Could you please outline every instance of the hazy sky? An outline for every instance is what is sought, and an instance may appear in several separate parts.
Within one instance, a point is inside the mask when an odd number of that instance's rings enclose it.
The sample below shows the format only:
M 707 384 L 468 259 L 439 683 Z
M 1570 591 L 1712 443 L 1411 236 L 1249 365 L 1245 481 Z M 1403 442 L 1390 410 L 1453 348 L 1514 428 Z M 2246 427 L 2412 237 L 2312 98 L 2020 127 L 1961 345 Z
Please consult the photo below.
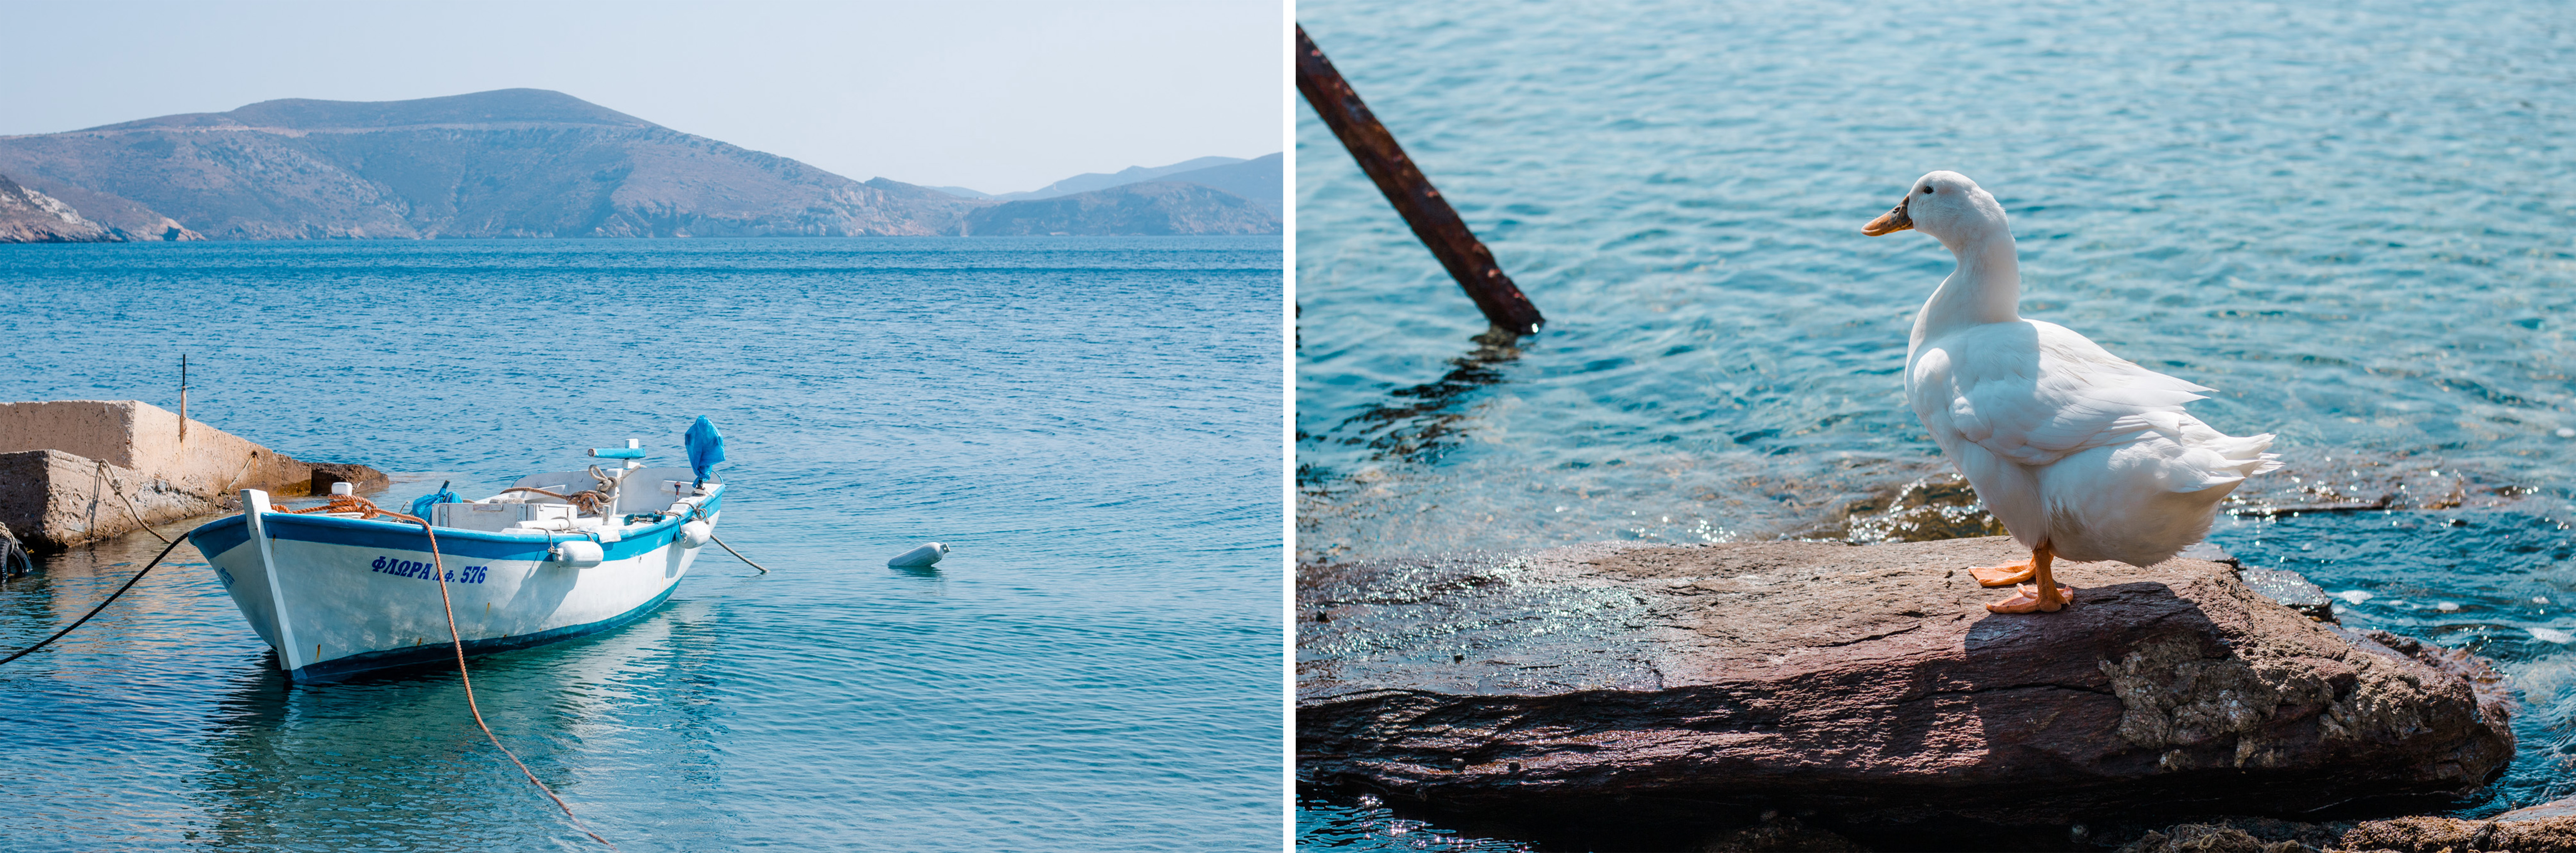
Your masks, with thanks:
M 1286 23 L 1280 2 L 738 2 L 710 3 L 456 2 L 0 2 L 10 42 L 1 59 L 0 135 L 56 132 L 168 114 L 223 111 L 269 99 L 395 100 L 518 87 L 556 90 L 678 130 L 797 159 L 858 180 L 876 177 L 997 192 L 1029 190 L 1071 175 L 1215 155 L 1249 158 L 1283 149 Z

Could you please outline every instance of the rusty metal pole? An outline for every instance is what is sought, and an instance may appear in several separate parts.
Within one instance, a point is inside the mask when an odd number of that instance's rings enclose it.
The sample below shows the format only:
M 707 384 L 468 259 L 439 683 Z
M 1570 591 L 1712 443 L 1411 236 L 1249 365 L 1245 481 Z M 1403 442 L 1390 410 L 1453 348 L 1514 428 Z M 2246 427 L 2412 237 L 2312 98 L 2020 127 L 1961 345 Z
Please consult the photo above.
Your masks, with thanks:
M 1382 125 L 1299 25 L 1297 29 L 1297 84 L 1300 91 L 1421 240 L 1463 288 L 1493 326 L 1517 334 L 1536 332 L 1546 319 L 1496 263 L 1493 256 L 1407 156 L 1390 132 Z

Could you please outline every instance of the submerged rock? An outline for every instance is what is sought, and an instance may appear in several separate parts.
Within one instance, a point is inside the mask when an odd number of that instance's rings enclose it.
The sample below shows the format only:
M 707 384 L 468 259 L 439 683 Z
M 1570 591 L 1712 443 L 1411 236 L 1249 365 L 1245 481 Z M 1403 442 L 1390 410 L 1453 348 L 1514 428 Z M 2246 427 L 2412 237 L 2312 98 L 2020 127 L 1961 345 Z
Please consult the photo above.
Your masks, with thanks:
M 1683 820 L 1763 804 L 1828 810 L 1849 823 L 1964 819 L 1988 824 L 2063 825 L 2097 813 L 2289 813 L 2368 797 L 2468 793 L 2500 773 L 2514 750 L 2499 686 L 2478 683 L 2473 659 L 2320 624 L 2248 590 L 2226 565 L 2180 558 L 2146 570 L 2115 563 L 2059 563 L 2058 580 L 2077 589 L 2077 605 L 2057 614 L 1997 615 L 1981 607 L 2007 591 L 1977 587 L 1964 568 L 2010 562 L 2026 553 L 2000 538 L 1859 546 L 1801 541 L 1677 548 L 1585 546 L 1516 557 L 1494 555 L 1303 566 L 1299 581 L 1299 638 L 1297 735 L 1301 776 L 1418 798 L 1445 808 Z

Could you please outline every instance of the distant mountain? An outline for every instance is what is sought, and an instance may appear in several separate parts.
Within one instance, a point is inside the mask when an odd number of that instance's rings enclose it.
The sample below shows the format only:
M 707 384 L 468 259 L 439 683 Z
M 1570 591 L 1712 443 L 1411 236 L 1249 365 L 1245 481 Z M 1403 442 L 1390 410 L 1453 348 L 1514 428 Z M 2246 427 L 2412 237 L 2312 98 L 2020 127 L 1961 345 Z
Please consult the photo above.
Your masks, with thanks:
M 111 242 L 123 240 L 121 235 L 80 215 L 71 207 L 42 193 L 27 189 L 4 175 L 0 175 L 0 243 Z
M 1284 158 L 1282 153 L 1272 153 L 1252 160 L 1165 175 L 1157 181 L 1194 183 L 1223 191 L 1252 201 L 1261 206 L 1275 217 L 1284 217 Z
M 1034 191 L 998 194 L 990 197 L 1006 201 L 1050 198 L 1158 179 L 1167 175 L 1245 162 L 1239 158 L 1209 156 L 1160 167 L 1130 167 L 1113 174 L 1087 173 L 1062 180 Z
M 978 235 L 1151 235 L 1282 234 L 1282 221 L 1251 200 L 1196 184 L 1159 181 L 1129 184 L 1048 199 L 1013 201 L 976 211 L 967 218 L 966 233 Z
M 862 183 L 800 162 L 680 132 L 558 92 L 513 89 L 388 103 L 277 99 L 225 112 L 166 116 L 61 133 L 0 137 L 0 172 L 17 178 L 0 214 L 23 239 L 73 239 L 85 221 L 113 238 L 161 240 L 222 239 L 951 235 L 969 233 L 1161 234 L 1278 232 L 1278 155 L 1266 159 L 1271 186 L 1258 186 L 1259 162 L 1211 156 L 1168 166 L 1070 178 L 1042 191 L 1066 198 L 1175 173 L 1199 174 L 1206 191 L 1142 190 L 1041 209 L 1009 207 L 1000 199 L 962 187 L 930 188 L 879 178 Z
M 267 101 L 229 112 L 168 116 L 62 133 L 0 138 L 0 171 L 127 234 L 178 239 L 197 232 L 219 239 L 637 236 L 929 235 L 958 233 L 968 212 L 989 204 L 883 178 L 862 183 L 793 160 L 679 132 L 557 92 L 515 89 L 393 102 Z

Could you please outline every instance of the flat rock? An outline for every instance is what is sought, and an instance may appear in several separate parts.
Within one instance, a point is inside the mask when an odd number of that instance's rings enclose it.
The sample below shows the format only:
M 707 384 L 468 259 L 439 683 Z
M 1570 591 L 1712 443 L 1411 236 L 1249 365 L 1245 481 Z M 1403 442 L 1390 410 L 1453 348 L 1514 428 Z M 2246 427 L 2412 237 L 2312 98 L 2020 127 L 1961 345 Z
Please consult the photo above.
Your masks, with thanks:
M 1581 546 L 1526 555 L 1477 555 L 1302 566 L 1299 579 L 1297 735 L 1301 775 L 1315 782 L 1370 788 L 1454 809 L 1685 818 L 1740 807 L 1818 808 L 1855 822 L 1953 819 L 2020 825 L 2061 824 L 2103 813 L 2288 814 L 2367 798 L 2465 794 L 2499 774 L 2514 752 L 2501 685 L 2474 658 L 2318 623 L 2247 589 L 2227 565 L 2181 558 L 2145 570 L 2117 563 L 2059 563 L 2058 580 L 2077 589 L 2077 605 L 2055 614 L 1993 615 L 1981 606 L 2009 591 L 1978 587 L 1964 569 L 2024 557 L 2005 537 L 1880 545 L 1784 542 L 1682 547 Z

